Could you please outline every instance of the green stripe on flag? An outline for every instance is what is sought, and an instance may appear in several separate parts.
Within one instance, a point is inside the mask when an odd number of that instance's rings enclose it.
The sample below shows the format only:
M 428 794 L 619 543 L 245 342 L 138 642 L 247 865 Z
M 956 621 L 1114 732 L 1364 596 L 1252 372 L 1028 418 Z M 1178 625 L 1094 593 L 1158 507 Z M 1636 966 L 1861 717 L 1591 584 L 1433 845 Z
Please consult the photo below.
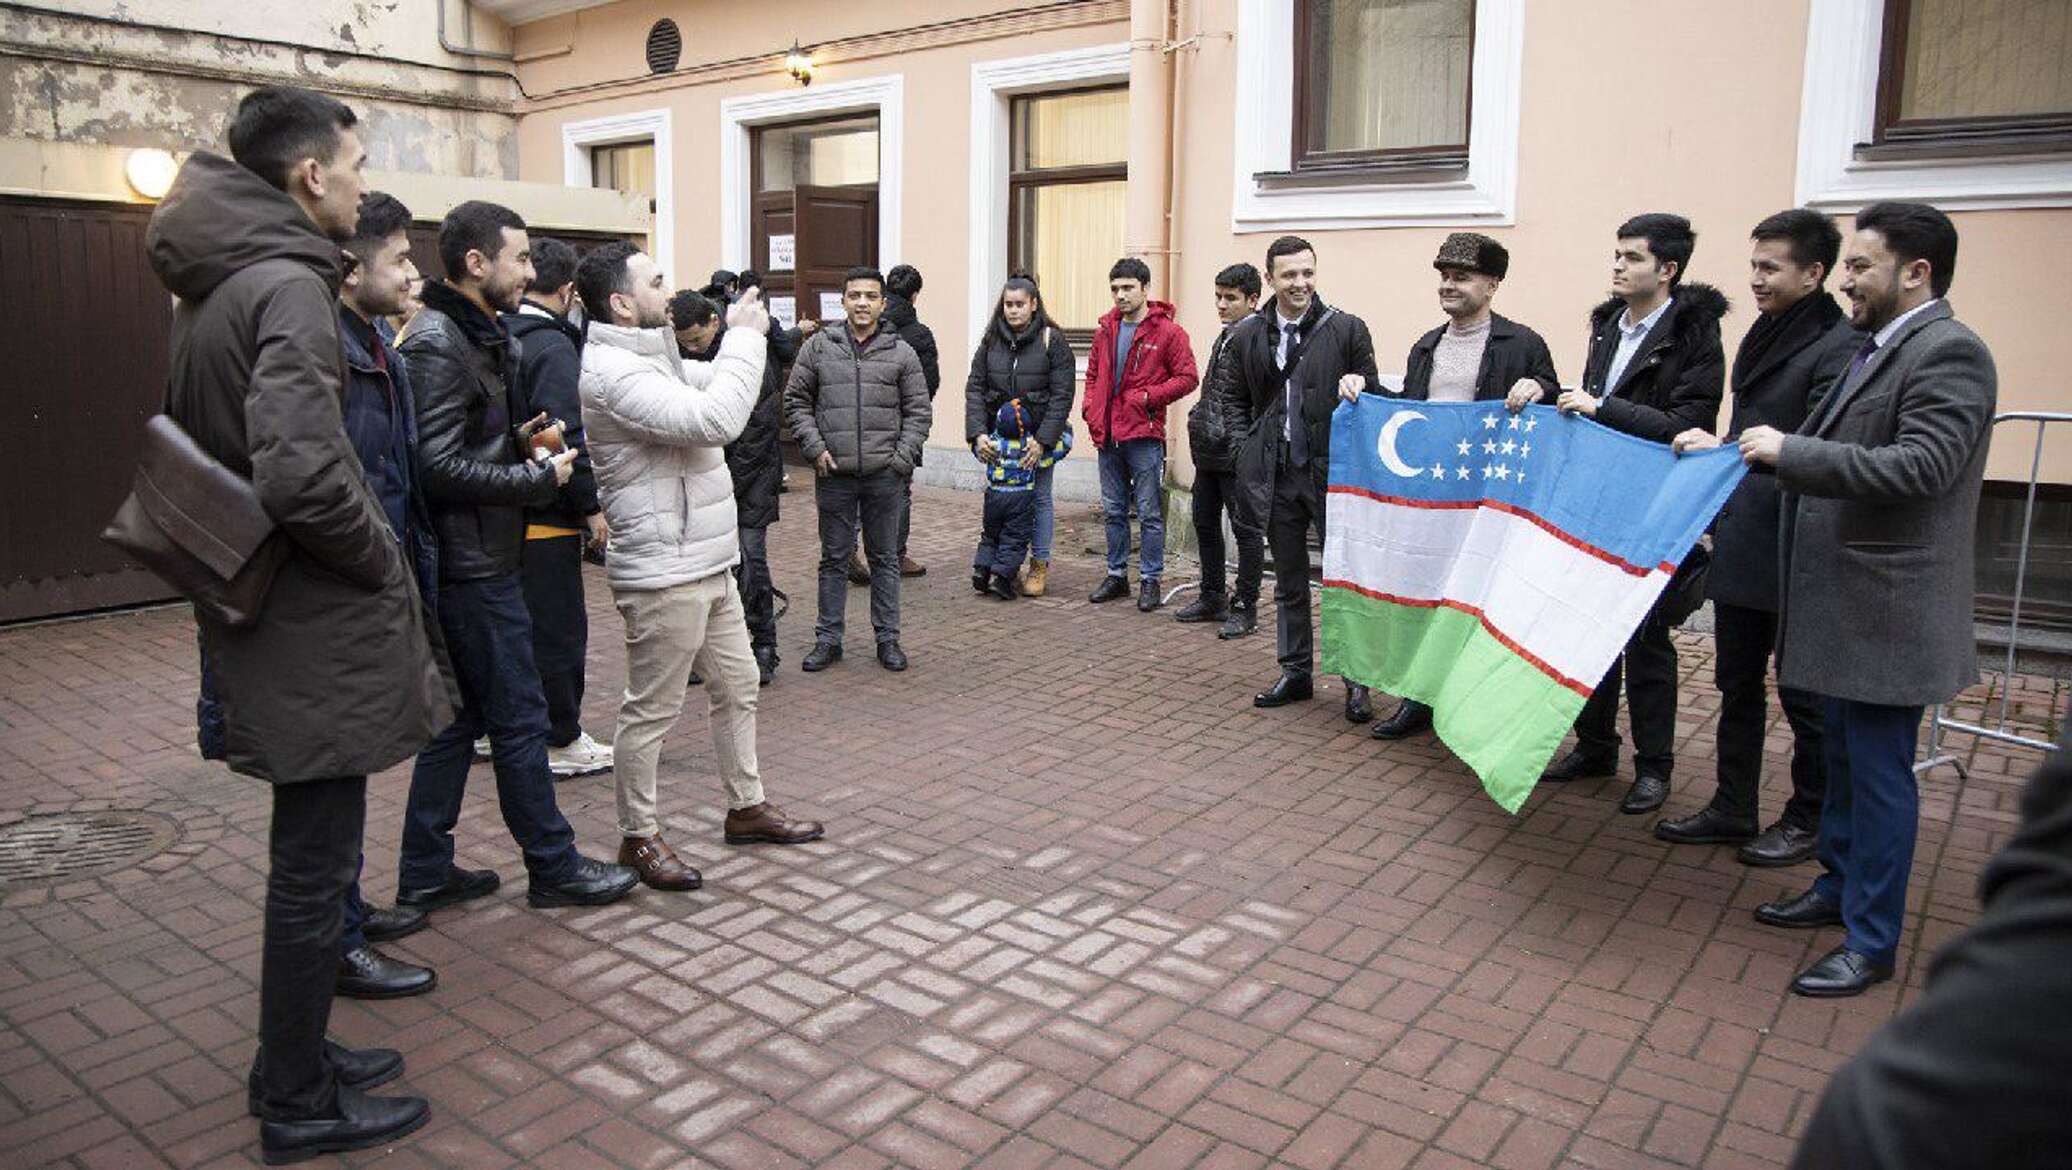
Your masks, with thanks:
M 1322 669 L 1376 689 L 1432 705 L 1436 733 L 1481 779 L 1488 795 L 1508 812 L 1518 812 L 1586 701 L 1493 637 L 1476 616 L 1453 608 L 1408 606 L 1373 598 L 1344 587 L 1326 587 L 1322 597 Z

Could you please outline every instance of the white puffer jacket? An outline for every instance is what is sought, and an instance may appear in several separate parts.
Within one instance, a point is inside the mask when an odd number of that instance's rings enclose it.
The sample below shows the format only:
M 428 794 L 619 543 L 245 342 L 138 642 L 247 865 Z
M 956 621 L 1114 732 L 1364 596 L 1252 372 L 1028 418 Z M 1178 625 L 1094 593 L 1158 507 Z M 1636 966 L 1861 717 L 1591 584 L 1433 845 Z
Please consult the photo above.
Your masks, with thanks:
M 743 431 L 760 392 L 767 347 L 765 336 L 746 329 L 728 330 L 713 363 L 682 361 L 669 328 L 635 329 L 591 322 L 583 349 L 580 388 L 586 435 L 605 514 L 611 530 L 607 577 L 615 590 L 656 590 L 691 582 L 728 570 L 739 560 L 734 494 L 721 449 Z

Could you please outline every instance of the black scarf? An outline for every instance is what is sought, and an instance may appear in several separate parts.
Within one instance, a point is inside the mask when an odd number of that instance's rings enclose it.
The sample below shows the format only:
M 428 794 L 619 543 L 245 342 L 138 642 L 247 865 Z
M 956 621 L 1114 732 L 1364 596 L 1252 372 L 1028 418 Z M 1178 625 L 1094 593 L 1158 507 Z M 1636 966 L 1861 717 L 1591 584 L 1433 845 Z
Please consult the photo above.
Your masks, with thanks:
M 1754 373 L 1775 360 L 1783 360 L 1798 352 L 1828 331 L 1845 314 L 1832 295 L 1823 289 L 1808 295 L 1780 314 L 1761 314 L 1745 335 L 1736 353 L 1731 376 L 1731 386 L 1738 391 Z

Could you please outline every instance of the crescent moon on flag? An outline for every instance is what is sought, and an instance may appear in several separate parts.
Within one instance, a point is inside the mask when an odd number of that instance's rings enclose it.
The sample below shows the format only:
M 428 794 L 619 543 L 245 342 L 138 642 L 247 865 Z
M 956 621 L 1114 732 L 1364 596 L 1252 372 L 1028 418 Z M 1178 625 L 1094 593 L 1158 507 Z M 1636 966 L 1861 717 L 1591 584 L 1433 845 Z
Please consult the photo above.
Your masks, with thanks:
M 1377 445 L 1377 455 L 1386 468 L 1399 477 L 1415 477 L 1422 474 L 1424 469 L 1410 466 L 1401 458 L 1396 449 L 1397 434 L 1409 421 L 1425 419 L 1425 415 L 1414 411 L 1402 411 L 1392 416 L 1380 429 Z

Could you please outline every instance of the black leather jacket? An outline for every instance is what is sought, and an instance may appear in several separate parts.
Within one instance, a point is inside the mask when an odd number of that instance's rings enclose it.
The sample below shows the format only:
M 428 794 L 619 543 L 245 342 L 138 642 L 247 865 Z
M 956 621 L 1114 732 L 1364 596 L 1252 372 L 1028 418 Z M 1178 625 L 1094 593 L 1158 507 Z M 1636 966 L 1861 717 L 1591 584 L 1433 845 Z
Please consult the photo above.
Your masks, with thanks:
M 407 362 L 418 414 L 420 479 L 439 540 L 441 581 L 466 581 L 512 573 L 518 569 L 526 522 L 524 509 L 545 507 L 556 499 L 556 483 L 550 468 L 530 462 L 515 434 L 514 400 L 508 382 L 518 363 L 518 345 L 499 323 L 443 281 L 427 281 L 423 293 L 425 306 L 400 336 L 397 348 Z

